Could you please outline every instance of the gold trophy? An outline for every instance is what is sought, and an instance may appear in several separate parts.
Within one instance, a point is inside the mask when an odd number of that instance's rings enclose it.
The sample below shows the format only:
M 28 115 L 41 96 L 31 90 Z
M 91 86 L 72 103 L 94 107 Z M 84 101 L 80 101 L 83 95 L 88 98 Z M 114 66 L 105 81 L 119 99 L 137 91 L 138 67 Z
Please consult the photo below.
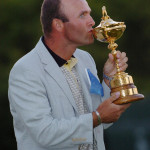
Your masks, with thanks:
M 102 15 L 103 15 L 102 19 L 100 23 L 97 27 L 93 29 L 93 34 L 96 39 L 101 42 L 108 43 L 109 43 L 108 48 L 113 52 L 111 52 L 114 57 L 116 64 L 117 73 L 115 74 L 110 82 L 111 90 L 111 94 L 115 92 L 120 92 L 120 97 L 116 100 L 113 102 L 116 104 L 124 104 L 144 99 L 144 97 L 142 94 L 138 94 L 138 92 L 136 86 L 135 86 L 133 81 L 132 76 L 131 76 L 124 72 L 121 72 L 116 58 L 116 52 L 117 54 L 116 48 L 119 46 L 114 42 L 121 37 L 126 27 L 127 26 L 123 23 L 125 22 L 117 22 L 112 20 L 107 14 L 106 8 L 104 5 L 102 8 Z

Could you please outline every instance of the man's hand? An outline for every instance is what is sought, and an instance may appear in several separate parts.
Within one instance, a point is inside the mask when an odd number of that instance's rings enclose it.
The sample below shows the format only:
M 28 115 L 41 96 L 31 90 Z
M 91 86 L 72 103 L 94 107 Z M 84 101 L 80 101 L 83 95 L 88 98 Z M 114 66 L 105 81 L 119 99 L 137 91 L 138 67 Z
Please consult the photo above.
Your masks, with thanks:
M 101 103 L 97 109 L 98 113 L 99 112 L 101 120 L 101 123 L 111 123 L 116 121 L 120 118 L 121 114 L 132 104 L 117 105 L 112 102 L 119 98 L 120 94 L 121 93 L 117 92 L 115 93 L 109 98 L 102 103 Z M 93 127 L 96 127 L 98 124 L 98 118 L 96 114 L 95 113 L 95 112 L 92 113 L 93 117 Z
M 109 57 L 104 66 L 103 73 L 104 71 L 104 74 L 110 77 L 112 77 L 116 72 L 117 71 L 116 66 L 113 55 L 112 55 L 110 52 Z M 126 57 L 126 53 L 124 52 L 121 53 L 120 51 L 117 51 L 116 57 L 118 62 L 119 68 L 120 66 L 120 71 L 125 71 L 128 66 L 127 64 L 128 58 Z

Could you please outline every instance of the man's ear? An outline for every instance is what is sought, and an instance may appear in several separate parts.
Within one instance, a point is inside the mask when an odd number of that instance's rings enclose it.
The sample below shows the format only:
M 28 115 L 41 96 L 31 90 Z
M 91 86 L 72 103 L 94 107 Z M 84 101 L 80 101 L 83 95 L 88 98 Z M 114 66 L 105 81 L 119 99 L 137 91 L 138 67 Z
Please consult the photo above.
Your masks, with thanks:
M 54 29 L 60 32 L 63 30 L 64 26 L 63 22 L 62 21 L 62 20 L 56 18 L 54 19 L 53 20 L 52 25 Z

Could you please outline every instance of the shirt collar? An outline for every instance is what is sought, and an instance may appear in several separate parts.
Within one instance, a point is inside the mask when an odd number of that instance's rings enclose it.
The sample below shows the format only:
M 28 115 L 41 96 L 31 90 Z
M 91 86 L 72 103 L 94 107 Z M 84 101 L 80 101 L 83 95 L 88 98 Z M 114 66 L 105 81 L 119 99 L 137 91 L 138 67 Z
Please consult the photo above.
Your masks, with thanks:
M 71 57 L 71 59 L 66 62 L 63 66 L 70 72 L 72 69 L 77 63 L 77 58 L 73 57 Z

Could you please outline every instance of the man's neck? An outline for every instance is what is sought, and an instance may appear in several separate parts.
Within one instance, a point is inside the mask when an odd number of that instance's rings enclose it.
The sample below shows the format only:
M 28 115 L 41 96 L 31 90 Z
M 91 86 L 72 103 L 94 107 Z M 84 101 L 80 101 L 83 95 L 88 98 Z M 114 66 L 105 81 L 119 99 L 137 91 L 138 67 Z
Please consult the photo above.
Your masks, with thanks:
M 62 40 L 58 39 L 56 41 L 56 38 L 48 38 L 44 37 L 44 40 L 47 46 L 56 54 L 60 57 L 66 60 L 69 60 L 75 51 L 76 50 L 76 46 L 74 45 L 69 44 L 64 41 L 61 39 Z

